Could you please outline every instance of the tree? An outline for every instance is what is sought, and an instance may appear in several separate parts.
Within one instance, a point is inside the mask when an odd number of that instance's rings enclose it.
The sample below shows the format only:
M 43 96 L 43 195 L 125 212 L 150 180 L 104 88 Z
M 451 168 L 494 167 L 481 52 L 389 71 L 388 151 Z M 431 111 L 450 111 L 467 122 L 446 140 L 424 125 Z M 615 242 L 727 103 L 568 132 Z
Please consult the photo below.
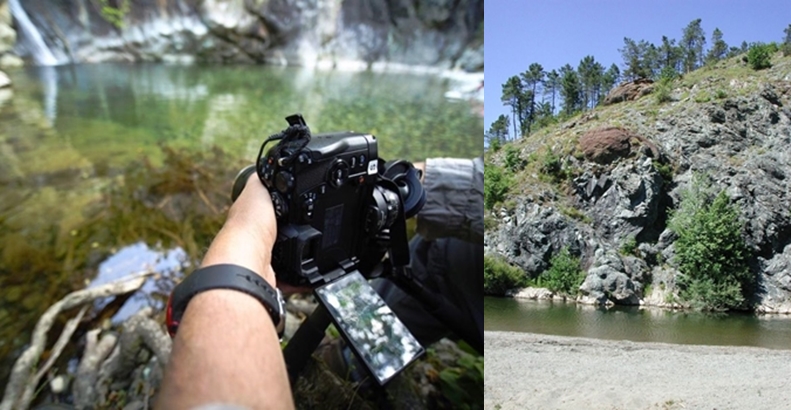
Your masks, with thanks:
M 557 71 L 553 69 L 553 70 L 547 73 L 544 85 L 545 94 L 546 93 L 551 95 L 551 112 L 554 113 L 556 108 L 555 101 L 555 97 L 560 87 L 560 76 Z
M 681 274 L 677 278 L 681 297 L 699 307 L 711 310 L 722 310 L 740 307 L 754 284 L 754 278 L 748 266 L 749 251 L 742 237 L 742 225 L 739 220 L 739 210 L 735 205 L 730 205 L 730 200 L 724 190 L 715 195 L 711 186 L 700 175 L 695 175 L 689 188 L 682 191 L 679 208 L 672 213 L 668 226 L 679 237 L 674 243 L 677 260 Z
M 619 50 L 624 61 L 624 70 L 623 74 L 626 79 L 631 81 L 640 78 L 654 78 L 657 68 L 660 53 L 654 45 L 644 40 L 642 40 L 638 43 L 633 40 L 628 38 L 624 38 L 624 47 Z
M 567 64 L 560 68 L 561 86 L 560 93 L 563 100 L 563 112 L 567 115 L 571 115 L 580 109 L 580 101 L 581 87 L 577 72 L 568 64 Z
M 662 43 L 658 50 L 659 57 L 658 66 L 659 72 L 665 72 L 670 69 L 671 69 L 677 73 L 681 71 L 681 63 L 683 59 L 683 50 L 678 46 L 676 46 L 676 39 L 668 39 L 665 35 L 662 38 Z
M 582 105 L 584 109 L 591 108 L 597 104 L 598 100 L 598 95 L 601 89 L 601 84 L 604 73 L 603 66 L 594 60 L 593 56 L 588 55 L 581 60 L 577 70 L 579 75 L 582 89 Z
M 725 57 L 728 51 L 728 46 L 722 38 L 723 34 L 718 28 L 715 28 L 712 35 L 712 46 L 706 56 L 706 63 L 710 64 L 718 61 Z
M 783 42 L 781 46 L 782 53 L 786 56 L 791 55 L 791 24 L 789 24 L 789 25 L 784 31 L 785 36 Z
M 528 105 L 527 112 L 527 125 L 526 134 L 530 135 L 530 127 L 535 118 L 535 112 L 536 106 L 535 97 L 538 91 L 538 85 L 542 83 L 545 73 L 542 66 L 537 63 L 533 63 L 529 66 L 528 70 L 521 74 L 521 77 L 524 83 L 526 89 L 531 90 L 530 99 L 525 101 Z
M 620 78 L 620 70 L 616 64 L 612 64 L 609 68 L 604 74 L 602 81 L 602 93 L 607 94 L 618 82 Z
M 699 18 L 689 23 L 683 31 L 683 34 L 681 44 L 684 54 L 683 64 L 685 73 L 692 71 L 702 65 L 704 57 L 703 52 L 705 41 L 705 35 L 701 26 L 701 19 Z
M 511 107 L 514 133 L 513 134 L 514 140 L 517 136 L 518 129 L 516 124 L 518 116 L 521 116 L 522 107 L 521 106 L 524 92 L 523 90 L 522 83 L 518 76 L 511 76 L 502 87 L 502 93 L 501 100 L 504 105 Z
M 491 125 L 485 136 L 485 140 L 490 148 L 496 150 L 506 142 L 508 141 L 508 135 L 509 119 L 507 115 L 503 115 L 501 114 Z

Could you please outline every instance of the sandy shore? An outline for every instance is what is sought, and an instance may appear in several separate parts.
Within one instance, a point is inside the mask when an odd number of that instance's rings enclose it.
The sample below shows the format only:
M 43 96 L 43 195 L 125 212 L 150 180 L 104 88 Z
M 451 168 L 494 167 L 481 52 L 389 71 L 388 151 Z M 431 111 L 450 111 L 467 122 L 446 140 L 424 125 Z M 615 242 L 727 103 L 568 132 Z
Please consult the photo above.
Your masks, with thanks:
M 744 347 L 724 347 L 639 343 L 541 335 L 537 334 L 487 331 L 485 335 L 485 361 L 484 404 L 486 409 L 674 409 L 791 409 L 791 351 Z

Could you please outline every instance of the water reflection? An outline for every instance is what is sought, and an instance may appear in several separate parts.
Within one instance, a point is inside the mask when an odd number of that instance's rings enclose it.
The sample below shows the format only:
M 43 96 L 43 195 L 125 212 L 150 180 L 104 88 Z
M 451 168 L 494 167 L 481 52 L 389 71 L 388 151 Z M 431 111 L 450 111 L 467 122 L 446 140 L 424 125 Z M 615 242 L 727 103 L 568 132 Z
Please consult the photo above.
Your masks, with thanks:
M 180 272 L 189 264 L 186 252 L 178 247 L 171 249 L 153 249 L 141 241 L 121 249 L 100 264 L 96 278 L 92 280 L 88 286 L 90 288 L 99 286 L 139 272 L 147 271 L 156 272 L 160 275 L 148 279 L 144 284 L 115 314 L 112 318 L 112 323 L 119 323 L 130 317 L 144 307 L 150 306 L 156 309 L 162 309 L 164 305 L 162 296 L 157 299 L 156 295 L 168 295 L 172 287 L 172 279 L 176 272 Z M 100 301 L 98 307 L 102 306 L 107 301 Z
M 786 316 L 757 316 L 746 314 L 708 314 L 700 312 L 675 311 L 624 307 L 603 308 L 583 305 L 494 298 L 486 297 L 485 302 L 485 330 L 502 330 L 605 339 L 686 344 L 721 345 L 736 345 L 791 349 L 791 318 Z

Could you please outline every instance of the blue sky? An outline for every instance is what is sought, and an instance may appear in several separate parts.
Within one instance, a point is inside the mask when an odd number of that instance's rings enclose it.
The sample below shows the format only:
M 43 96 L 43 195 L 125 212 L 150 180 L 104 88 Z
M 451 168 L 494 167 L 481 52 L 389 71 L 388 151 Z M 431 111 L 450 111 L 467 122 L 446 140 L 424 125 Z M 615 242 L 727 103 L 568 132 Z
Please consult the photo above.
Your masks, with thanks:
M 708 49 L 713 30 L 718 27 L 723 33 L 723 39 L 730 46 L 739 46 L 742 41 L 755 42 L 782 41 L 784 29 L 791 23 L 791 3 L 787 0 L 685 0 L 646 1 L 636 0 L 487 0 L 485 4 L 485 130 L 501 114 L 510 114 L 509 108 L 502 105 L 500 98 L 503 84 L 509 77 L 525 71 L 531 63 L 538 62 L 547 71 L 559 68 L 567 63 L 576 68 L 580 60 L 587 55 L 593 55 L 598 62 L 608 68 L 613 62 L 623 70 L 621 57 L 618 49 L 623 47 L 623 38 L 628 37 L 636 41 L 643 39 L 659 45 L 663 34 L 678 41 L 682 36 L 682 30 L 694 19 L 701 18 Z

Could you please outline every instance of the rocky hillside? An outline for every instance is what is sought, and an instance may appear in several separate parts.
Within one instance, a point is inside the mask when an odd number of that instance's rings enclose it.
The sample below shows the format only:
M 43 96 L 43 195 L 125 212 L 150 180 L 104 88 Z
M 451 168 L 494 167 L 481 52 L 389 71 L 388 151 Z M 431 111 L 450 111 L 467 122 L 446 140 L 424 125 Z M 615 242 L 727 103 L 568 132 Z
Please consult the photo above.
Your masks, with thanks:
M 46 52 L 34 40 L 36 30 L 56 62 L 151 61 L 263 62 L 277 64 L 340 66 L 346 64 L 365 65 L 394 63 L 480 71 L 483 67 L 483 0 L 160 0 L 25 0 L 23 6 L 32 23 L 32 28 L 17 17 L 20 40 L 19 53 L 29 59 L 39 61 Z M 20 0 L 4 0 L 12 4 L 20 4 Z
M 535 278 L 548 269 L 551 258 L 565 248 L 580 259 L 585 278 L 579 288 L 581 302 L 667 305 L 676 301 L 679 266 L 675 253 L 677 235 L 668 228 L 668 220 L 694 175 L 702 175 L 716 191 L 724 191 L 738 210 L 743 239 L 749 250 L 748 262 L 757 284 L 745 306 L 763 312 L 791 312 L 791 73 L 791 58 L 776 53 L 769 69 L 754 71 L 739 56 L 695 71 L 675 80 L 658 95 L 657 84 L 629 84 L 615 90 L 605 105 L 534 133 L 487 155 L 487 166 L 501 167 L 513 181 L 506 196 L 486 213 L 486 254 L 497 255 L 524 271 L 528 278 Z

